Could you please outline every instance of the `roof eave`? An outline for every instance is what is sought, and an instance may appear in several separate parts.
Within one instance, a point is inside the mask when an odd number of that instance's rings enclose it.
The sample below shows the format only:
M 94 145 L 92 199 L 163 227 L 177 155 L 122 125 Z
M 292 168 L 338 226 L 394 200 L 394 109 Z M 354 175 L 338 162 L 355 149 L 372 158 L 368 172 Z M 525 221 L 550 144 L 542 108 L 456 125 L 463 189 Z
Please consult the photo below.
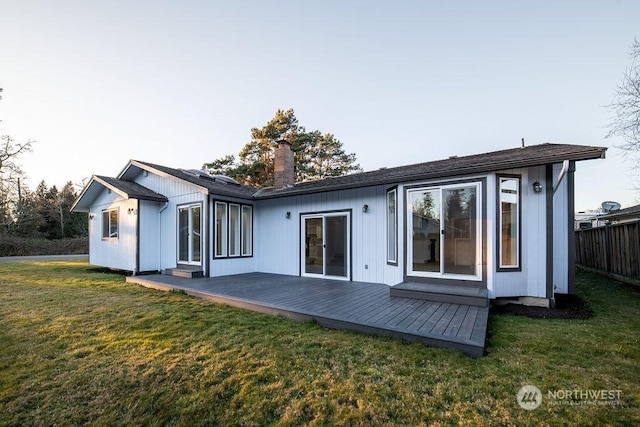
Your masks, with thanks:
M 592 149 L 582 151 L 578 153 L 560 154 L 550 156 L 534 161 L 529 160 L 515 161 L 499 161 L 491 163 L 484 163 L 480 166 L 474 167 L 466 167 L 448 170 L 444 173 L 440 172 L 427 172 L 423 173 L 406 175 L 398 178 L 376 179 L 369 180 L 365 183 L 350 183 L 333 185 L 329 187 L 287 189 L 281 193 L 268 193 L 265 195 L 261 195 L 259 190 L 254 193 L 254 199 L 270 199 L 291 196 L 306 194 L 312 194 L 325 192 L 368 187 L 380 185 L 396 185 L 401 183 L 449 177 L 455 177 L 483 173 L 488 173 L 505 169 L 519 168 L 539 166 L 547 164 L 552 164 L 561 163 L 566 160 L 577 161 L 599 159 L 604 159 L 607 147 L 592 147 Z

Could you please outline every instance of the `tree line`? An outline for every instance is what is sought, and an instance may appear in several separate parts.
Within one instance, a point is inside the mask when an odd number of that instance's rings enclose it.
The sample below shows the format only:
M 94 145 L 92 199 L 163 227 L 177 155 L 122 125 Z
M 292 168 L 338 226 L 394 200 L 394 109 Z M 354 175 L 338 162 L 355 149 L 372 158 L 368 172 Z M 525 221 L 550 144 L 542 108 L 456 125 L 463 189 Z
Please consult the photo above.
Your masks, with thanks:
M 0 151 L 0 235 L 8 235 L 31 238 L 61 239 L 86 236 L 88 229 L 88 219 L 86 213 L 71 213 L 71 207 L 78 195 L 73 183 L 69 181 L 60 190 L 54 185 L 49 187 L 43 179 L 33 192 L 27 187 L 25 175 L 17 165 L 16 161 L 19 155 L 31 150 L 33 140 L 23 144 L 17 144 L 8 135 L 3 135 Z
M 49 187 L 44 180 L 38 186 L 35 191 L 31 191 L 26 184 L 27 180 L 18 162 L 21 155 L 33 150 L 34 140 L 28 140 L 22 143 L 15 141 L 10 135 L 0 135 L 0 236 L 7 235 L 32 238 L 60 239 L 86 236 L 88 228 L 88 219 L 86 214 L 76 213 L 71 213 L 71 206 L 78 195 L 72 183 L 68 182 L 61 190 L 55 186 Z

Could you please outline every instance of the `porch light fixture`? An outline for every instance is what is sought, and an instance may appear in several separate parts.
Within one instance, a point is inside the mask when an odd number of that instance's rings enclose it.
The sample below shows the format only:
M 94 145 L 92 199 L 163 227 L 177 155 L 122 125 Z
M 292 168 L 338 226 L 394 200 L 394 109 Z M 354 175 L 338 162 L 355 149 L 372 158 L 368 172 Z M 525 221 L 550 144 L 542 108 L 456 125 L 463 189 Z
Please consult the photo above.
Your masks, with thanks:
M 291 216 L 291 212 L 289 211 L 287 211 L 285 215 L 285 218 L 289 219 Z
M 365 213 L 367 213 L 369 208 L 368 204 L 364 204 L 362 208 L 362 212 Z
M 533 184 L 533 189 L 535 193 L 540 193 L 542 192 L 543 188 L 542 184 L 541 184 L 537 181 L 536 180 Z
M 89 217 L 90 220 L 93 220 L 95 216 L 94 214 L 90 214 Z

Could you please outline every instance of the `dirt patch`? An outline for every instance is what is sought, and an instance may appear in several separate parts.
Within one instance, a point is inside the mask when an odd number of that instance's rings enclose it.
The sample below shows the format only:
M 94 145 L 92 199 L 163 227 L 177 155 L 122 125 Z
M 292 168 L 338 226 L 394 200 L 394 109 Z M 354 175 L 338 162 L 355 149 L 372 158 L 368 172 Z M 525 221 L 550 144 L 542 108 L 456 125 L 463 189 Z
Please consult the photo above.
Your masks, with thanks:
M 593 316 L 593 312 L 588 303 L 576 295 L 557 294 L 555 297 L 556 301 L 556 308 L 550 309 L 539 307 L 535 307 L 518 304 L 511 304 L 499 305 L 495 304 L 491 306 L 491 312 L 496 313 L 506 313 L 521 316 L 536 318 L 565 319 L 587 319 Z

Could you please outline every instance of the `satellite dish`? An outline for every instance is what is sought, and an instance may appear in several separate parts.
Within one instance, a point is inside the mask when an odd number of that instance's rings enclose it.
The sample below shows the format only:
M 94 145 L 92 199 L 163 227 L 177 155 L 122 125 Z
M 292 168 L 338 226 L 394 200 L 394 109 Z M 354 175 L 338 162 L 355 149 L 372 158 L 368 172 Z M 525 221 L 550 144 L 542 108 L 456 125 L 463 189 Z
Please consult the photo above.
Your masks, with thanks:
M 613 201 L 603 201 L 601 205 L 602 210 L 606 213 L 609 213 L 615 211 L 620 210 L 621 206 L 621 204 L 617 202 Z

